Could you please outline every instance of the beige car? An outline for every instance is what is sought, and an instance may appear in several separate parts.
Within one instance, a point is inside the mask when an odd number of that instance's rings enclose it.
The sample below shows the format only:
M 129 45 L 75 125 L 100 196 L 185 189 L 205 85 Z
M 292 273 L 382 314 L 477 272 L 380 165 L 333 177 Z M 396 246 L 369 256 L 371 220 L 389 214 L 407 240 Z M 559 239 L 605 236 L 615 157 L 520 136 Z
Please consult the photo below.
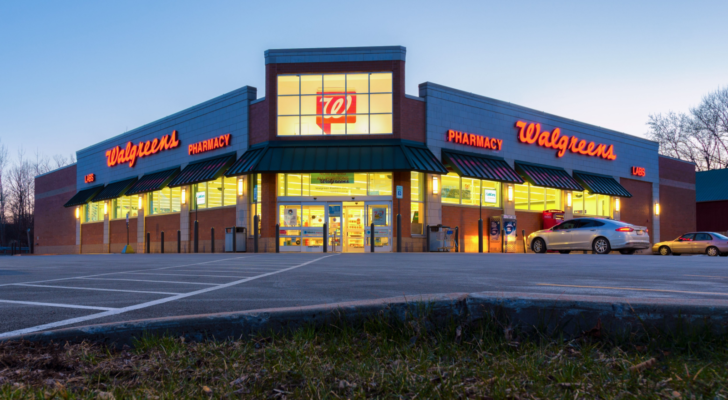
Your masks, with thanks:
M 705 254 L 709 256 L 728 256 L 728 237 L 719 233 L 711 232 L 695 232 L 685 234 L 674 240 L 661 242 L 652 246 L 653 254 L 667 255 L 696 254 Z

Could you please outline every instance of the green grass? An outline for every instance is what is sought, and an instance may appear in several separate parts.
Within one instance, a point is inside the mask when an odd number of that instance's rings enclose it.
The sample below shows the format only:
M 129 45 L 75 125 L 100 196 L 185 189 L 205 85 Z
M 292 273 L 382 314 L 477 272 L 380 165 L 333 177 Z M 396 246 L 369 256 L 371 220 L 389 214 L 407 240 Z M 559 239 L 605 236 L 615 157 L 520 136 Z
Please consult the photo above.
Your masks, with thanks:
M 465 398 L 484 399 L 537 399 L 556 398 L 723 399 L 728 397 L 728 339 L 709 330 L 610 338 L 605 334 L 570 340 L 542 336 L 520 337 L 491 322 L 483 321 L 468 325 L 449 324 L 436 330 L 427 318 L 396 322 L 382 316 L 357 327 L 339 323 L 316 329 L 309 327 L 284 335 L 261 335 L 241 340 L 190 342 L 171 337 L 145 337 L 132 348 L 115 350 L 85 343 L 76 345 L 39 345 L 25 342 L 0 344 L 0 399 L 92 399 L 103 398 L 130 399 L 243 398 L 247 399 L 372 398 L 397 399 Z M 652 365 L 638 371 L 630 368 L 654 358 Z

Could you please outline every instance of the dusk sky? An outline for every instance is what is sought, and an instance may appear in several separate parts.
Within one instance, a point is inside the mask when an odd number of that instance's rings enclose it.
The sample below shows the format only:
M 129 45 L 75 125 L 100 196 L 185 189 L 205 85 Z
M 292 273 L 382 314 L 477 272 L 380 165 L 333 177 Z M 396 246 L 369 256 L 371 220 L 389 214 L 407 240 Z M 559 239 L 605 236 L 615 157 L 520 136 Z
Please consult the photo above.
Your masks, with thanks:
M 417 96 L 419 83 L 429 81 L 634 135 L 645 136 L 648 114 L 671 111 L 687 111 L 707 93 L 728 85 L 728 1 L 505 2 L 379 1 L 357 2 L 130 1 L 116 2 L 50 1 L 45 2 L 9 1 L 0 2 L 0 144 L 5 144 L 14 158 L 21 145 L 27 153 L 67 154 L 246 85 L 257 87 L 259 97 L 264 96 L 264 49 L 401 45 L 407 48 L 406 92 Z

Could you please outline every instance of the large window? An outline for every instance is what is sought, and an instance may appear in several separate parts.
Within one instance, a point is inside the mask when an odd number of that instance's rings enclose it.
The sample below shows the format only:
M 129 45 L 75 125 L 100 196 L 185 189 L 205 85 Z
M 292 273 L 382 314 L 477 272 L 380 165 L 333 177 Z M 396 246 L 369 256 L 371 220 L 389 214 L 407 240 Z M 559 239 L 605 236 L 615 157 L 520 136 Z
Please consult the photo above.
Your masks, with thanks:
M 300 174 L 278 174 L 278 196 L 309 196 L 313 197 L 334 196 L 392 196 L 392 173 L 383 172 L 375 173 L 322 173 Z
M 411 214 L 410 218 L 411 224 L 411 235 L 423 235 L 425 196 L 425 174 L 419 172 L 411 171 L 411 182 L 410 186 L 411 194 Z
M 128 212 L 129 218 L 137 217 L 138 213 L 138 195 L 132 195 L 130 196 L 124 196 L 113 200 L 111 208 L 111 219 L 125 219 Z
M 572 192 L 572 197 L 573 215 L 587 215 L 596 216 L 611 217 L 611 197 L 606 195 L 596 194 L 591 194 L 586 191 L 582 192 Z
M 514 185 L 514 201 L 516 210 L 542 211 L 552 209 L 561 209 L 561 191 L 556 189 L 534 186 L 528 183 Z
M 501 208 L 501 186 L 500 182 L 489 181 L 469 178 L 462 178 L 457 174 L 452 172 L 442 177 L 441 202 L 445 204 L 456 204 L 480 206 L 482 197 L 482 206 Z
M 392 73 L 354 73 L 350 74 L 278 75 L 278 86 L 277 105 L 278 115 L 277 132 L 278 136 L 321 135 L 392 134 Z
M 194 202 L 191 209 L 202 209 L 215 208 L 225 206 L 235 206 L 237 201 L 236 184 L 236 178 L 232 177 L 220 177 L 215 180 L 192 185 L 192 201 Z
M 181 211 L 181 187 L 171 188 L 168 187 L 160 190 L 151 192 L 147 194 L 148 209 L 150 215 L 158 215 L 163 214 L 176 213 Z
M 250 176 L 250 191 L 251 195 L 249 197 L 251 202 L 250 209 L 250 230 L 249 234 L 252 236 L 254 232 L 254 216 L 257 215 L 259 219 L 258 228 L 258 233 L 261 237 L 262 221 L 261 217 L 262 213 L 262 174 L 254 174 Z
M 83 222 L 94 222 L 103 221 L 104 219 L 103 213 L 104 209 L 104 201 L 98 202 L 91 202 L 84 205 L 84 209 Z

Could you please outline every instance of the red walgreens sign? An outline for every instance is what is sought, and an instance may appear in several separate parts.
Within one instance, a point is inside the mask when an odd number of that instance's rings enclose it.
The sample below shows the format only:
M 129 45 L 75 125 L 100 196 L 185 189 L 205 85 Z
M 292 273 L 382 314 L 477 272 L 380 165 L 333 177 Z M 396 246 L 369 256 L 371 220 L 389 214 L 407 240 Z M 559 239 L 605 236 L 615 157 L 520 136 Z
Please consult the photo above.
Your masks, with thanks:
M 180 142 L 177 138 L 177 132 L 175 129 L 171 135 L 165 135 L 160 139 L 156 138 L 145 142 L 140 142 L 136 145 L 129 141 L 124 149 L 119 146 L 106 151 L 107 165 L 111 167 L 124 163 L 129 163 L 129 167 L 133 167 L 137 159 L 155 154 L 161 151 L 175 148 L 179 146 Z
M 357 110 L 356 103 L 356 92 L 352 91 L 338 94 L 331 92 L 318 92 L 316 107 L 316 111 L 317 115 L 316 120 L 317 125 L 322 128 L 325 134 L 331 134 L 331 124 L 337 124 L 356 123 L 356 115 L 346 115 L 349 114 L 355 114 Z
M 597 144 L 594 141 L 588 142 L 575 136 L 561 135 L 561 128 L 554 128 L 551 132 L 547 131 L 541 131 L 541 124 L 537 123 L 529 123 L 522 121 L 517 121 L 515 126 L 519 131 L 518 138 L 521 143 L 532 144 L 536 144 L 539 146 L 558 150 L 556 154 L 558 158 L 563 157 L 567 150 L 573 153 L 595 157 L 600 157 L 607 160 L 615 160 L 617 157 L 614 153 L 613 145 Z

